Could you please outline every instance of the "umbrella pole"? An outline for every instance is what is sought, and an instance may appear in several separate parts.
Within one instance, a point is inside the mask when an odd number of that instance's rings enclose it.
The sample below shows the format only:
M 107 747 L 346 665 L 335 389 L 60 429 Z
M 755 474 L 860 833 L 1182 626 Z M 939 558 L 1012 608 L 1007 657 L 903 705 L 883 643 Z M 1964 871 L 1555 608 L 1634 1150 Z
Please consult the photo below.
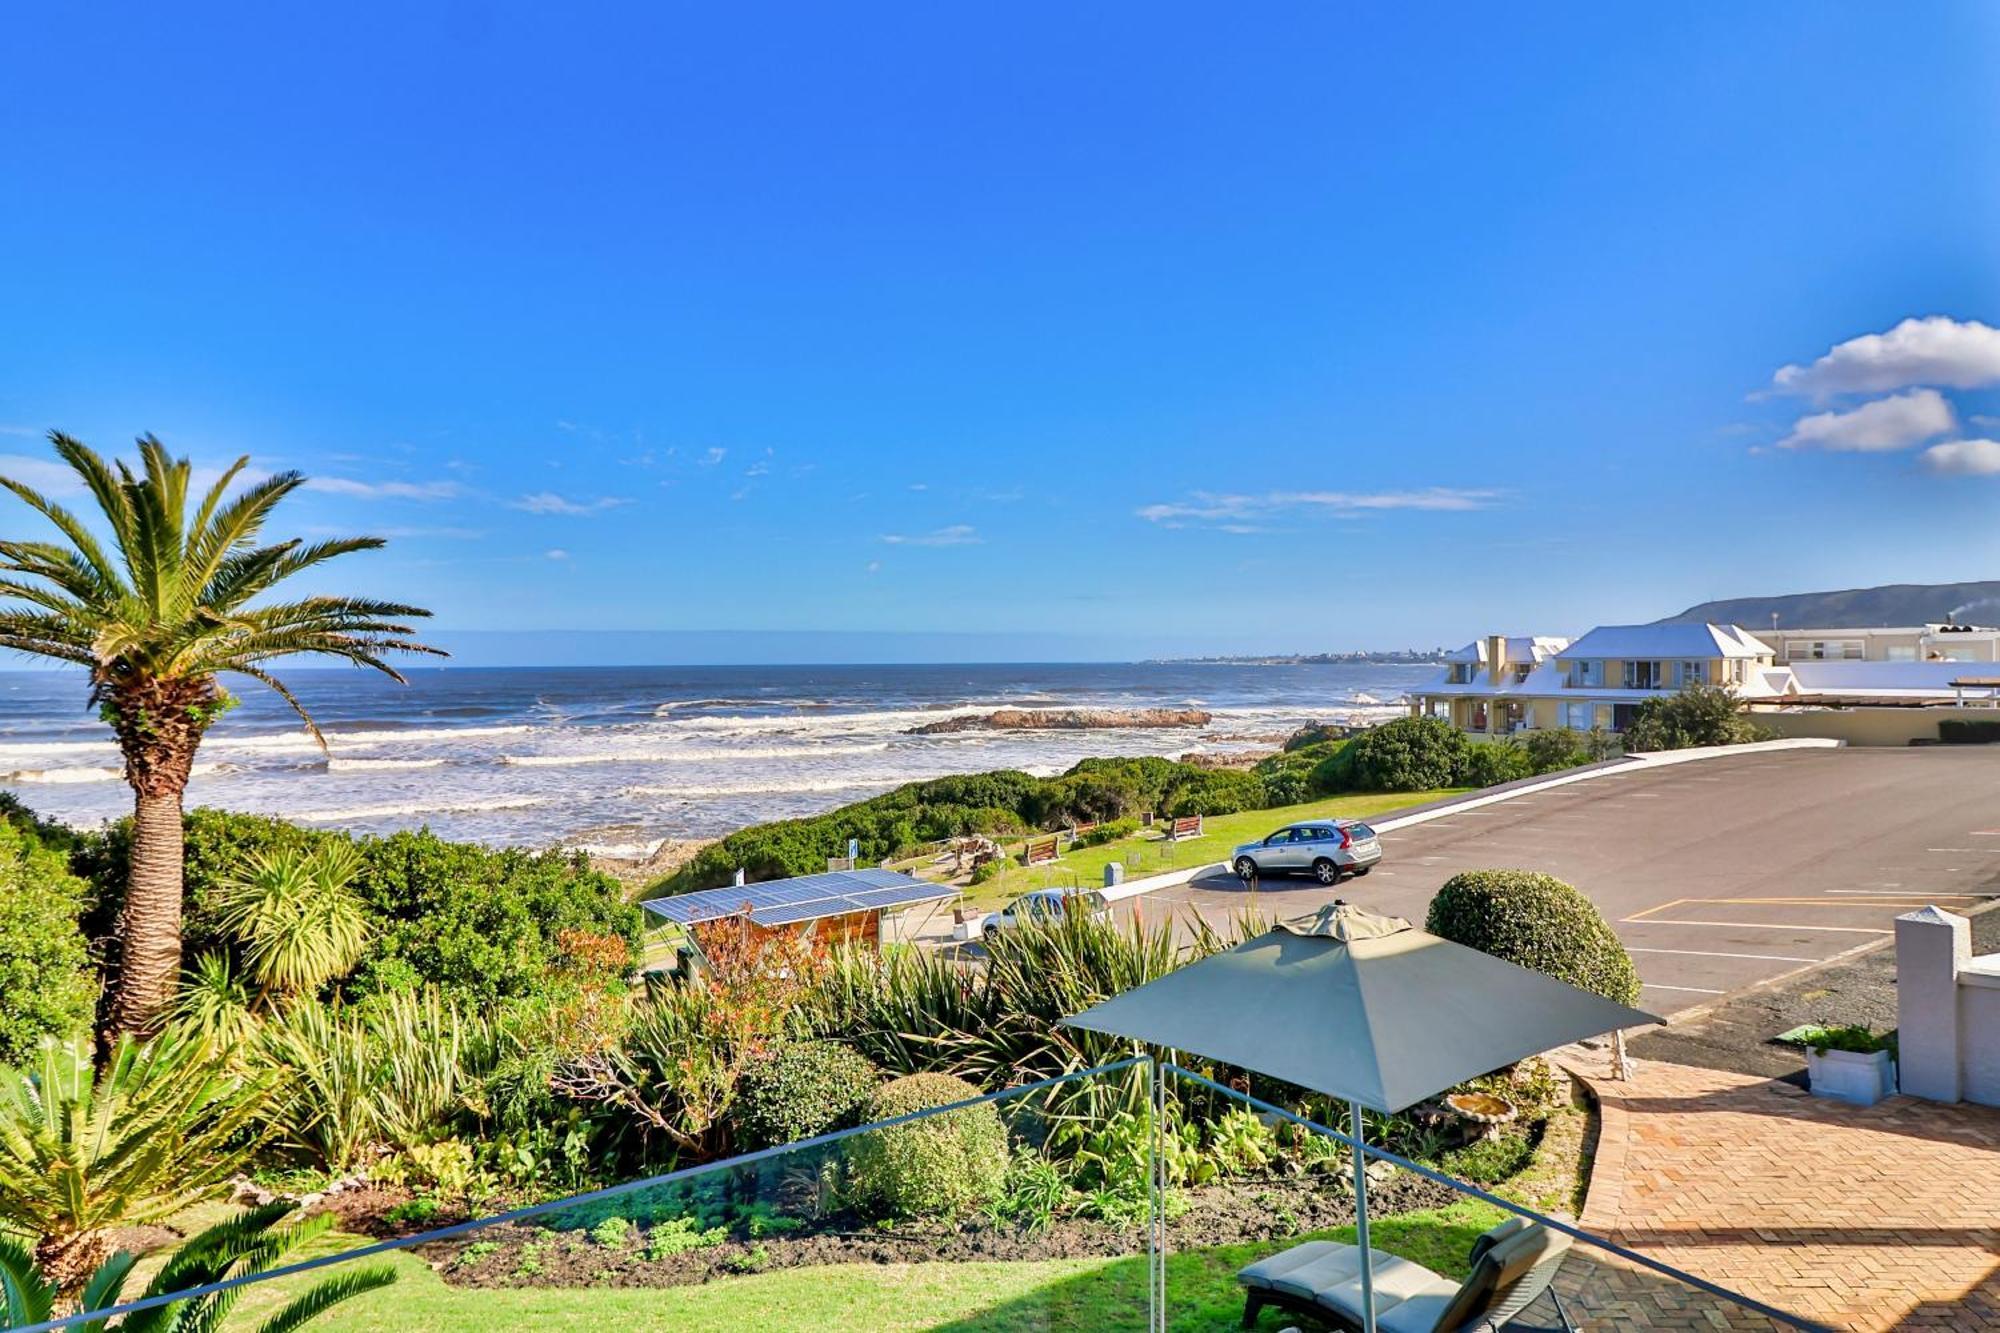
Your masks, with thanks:
M 1156 1333 L 1164 1333 L 1166 1326 L 1166 1245 L 1164 1136 L 1166 1131 L 1165 1089 L 1157 1057 L 1149 1060 L 1152 1133 L 1151 1137 L 1149 1243 L 1150 1261 L 1149 1323 Z
M 1365 1155 L 1363 1149 L 1364 1130 L 1361 1103 L 1350 1100 L 1351 1130 L 1357 1224 L 1357 1240 L 1361 1252 L 1360 1277 L 1363 1332 L 1376 1333 L 1376 1320 L 1372 1288 L 1372 1263 L 1369 1245 L 1369 1228 Z

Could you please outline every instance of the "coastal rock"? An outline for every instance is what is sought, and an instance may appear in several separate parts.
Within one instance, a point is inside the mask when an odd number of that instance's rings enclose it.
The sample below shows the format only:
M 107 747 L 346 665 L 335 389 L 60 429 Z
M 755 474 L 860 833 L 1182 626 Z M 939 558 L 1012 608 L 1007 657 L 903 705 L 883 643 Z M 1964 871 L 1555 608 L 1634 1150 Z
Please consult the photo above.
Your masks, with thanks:
M 1148 708 L 1121 710 L 1089 709 L 1002 709 L 986 714 L 956 715 L 910 728 L 904 734 L 915 735 L 951 734 L 972 731 L 1027 730 L 1081 730 L 1147 728 L 1180 728 L 1206 726 L 1212 719 L 1211 713 L 1193 709 Z

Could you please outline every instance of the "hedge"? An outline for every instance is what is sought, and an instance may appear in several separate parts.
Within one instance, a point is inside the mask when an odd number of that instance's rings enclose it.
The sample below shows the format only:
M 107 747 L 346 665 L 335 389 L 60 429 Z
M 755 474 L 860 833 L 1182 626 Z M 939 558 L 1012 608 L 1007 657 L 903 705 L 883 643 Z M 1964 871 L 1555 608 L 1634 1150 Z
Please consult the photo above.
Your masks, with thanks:
M 751 1062 L 744 1070 L 732 1114 L 746 1150 L 780 1145 L 858 1124 L 880 1075 L 876 1065 L 849 1047 L 834 1041 L 788 1043 Z
M 1464 871 L 1448 879 L 1431 901 L 1425 927 L 1431 933 L 1556 978 L 1624 1004 L 1636 1003 L 1641 986 L 1629 953 L 1595 905 L 1574 886 L 1545 873 L 1512 869 Z
M 0 1065 L 15 1066 L 28 1059 L 44 1036 L 65 1039 L 87 1029 L 97 995 L 86 942 L 78 922 L 88 884 L 70 873 L 63 854 L 42 844 L 32 831 L 11 819 L 0 820 Z
M 1462 778 L 1469 760 L 1469 747 L 1476 744 L 1443 719 L 1413 717 L 1397 719 L 1365 732 L 1350 744 L 1353 779 L 1361 789 L 1383 791 L 1428 790 L 1451 786 Z
M 997 1110 L 991 1103 L 982 1103 L 889 1128 L 862 1133 L 849 1140 L 848 1158 L 857 1199 L 867 1208 L 888 1216 L 956 1218 L 998 1197 L 1004 1187 L 1008 1161 L 1007 1135 Z M 865 1112 L 868 1121 L 886 1120 L 978 1097 L 980 1089 L 961 1079 L 946 1074 L 920 1073 L 891 1081 L 876 1090 Z
M 1953 744 L 1983 744 L 2000 742 L 2000 720 L 1984 719 L 1949 719 L 1940 721 L 1938 725 L 1940 741 Z

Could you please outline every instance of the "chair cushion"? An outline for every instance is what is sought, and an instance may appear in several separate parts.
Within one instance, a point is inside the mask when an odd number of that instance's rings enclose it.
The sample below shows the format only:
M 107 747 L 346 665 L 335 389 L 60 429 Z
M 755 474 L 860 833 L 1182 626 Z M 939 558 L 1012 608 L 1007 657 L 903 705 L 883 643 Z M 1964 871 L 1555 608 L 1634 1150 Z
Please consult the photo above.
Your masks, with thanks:
M 1243 1286 L 1275 1289 L 1280 1278 L 1287 1276 L 1297 1269 L 1332 1255 L 1348 1254 L 1354 1256 L 1348 1260 L 1351 1272 L 1358 1272 L 1358 1249 L 1354 1246 L 1328 1241 L 1312 1241 L 1299 1244 L 1247 1266 L 1239 1271 L 1236 1278 Z
M 1374 1251 L 1376 1257 L 1372 1267 L 1372 1298 L 1378 1321 L 1398 1307 L 1420 1298 L 1437 1297 L 1441 1303 L 1436 1307 L 1441 1310 L 1459 1293 L 1460 1285 L 1410 1261 Z M 1355 1321 L 1361 1320 L 1363 1309 L 1360 1276 L 1357 1268 L 1352 1278 L 1336 1286 L 1321 1289 L 1316 1298 L 1318 1303 Z
M 1452 1303 L 1458 1289 L 1447 1281 L 1440 1289 L 1416 1296 L 1402 1302 L 1378 1316 L 1377 1327 L 1380 1333 L 1432 1333 L 1439 1328 L 1439 1319 Z
M 1527 1218 L 1519 1215 L 1512 1215 L 1476 1238 L 1469 1255 L 1469 1263 L 1476 1264 L 1485 1253 L 1503 1241 L 1536 1225 Z

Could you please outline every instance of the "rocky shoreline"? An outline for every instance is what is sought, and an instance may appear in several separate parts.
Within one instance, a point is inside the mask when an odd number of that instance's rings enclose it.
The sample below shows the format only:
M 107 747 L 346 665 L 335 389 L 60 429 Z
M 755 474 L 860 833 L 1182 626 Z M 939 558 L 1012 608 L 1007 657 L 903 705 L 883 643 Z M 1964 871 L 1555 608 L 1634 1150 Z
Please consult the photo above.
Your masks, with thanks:
M 1139 709 L 1029 709 L 1007 708 L 984 714 L 960 714 L 906 729 L 905 735 L 942 735 L 972 731 L 1043 730 L 1169 729 L 1207 726 L 1214 719 L 1211 713 L 1196 709 L 1143 708 Z

